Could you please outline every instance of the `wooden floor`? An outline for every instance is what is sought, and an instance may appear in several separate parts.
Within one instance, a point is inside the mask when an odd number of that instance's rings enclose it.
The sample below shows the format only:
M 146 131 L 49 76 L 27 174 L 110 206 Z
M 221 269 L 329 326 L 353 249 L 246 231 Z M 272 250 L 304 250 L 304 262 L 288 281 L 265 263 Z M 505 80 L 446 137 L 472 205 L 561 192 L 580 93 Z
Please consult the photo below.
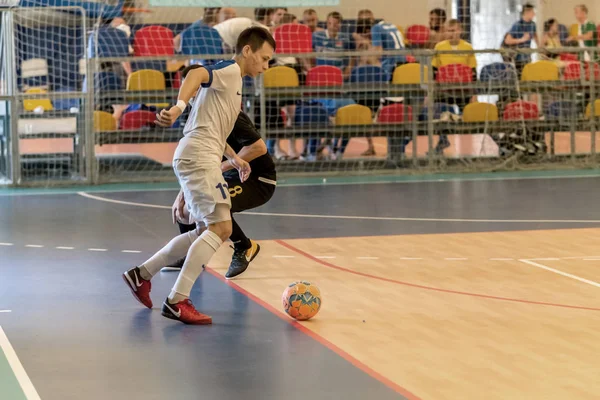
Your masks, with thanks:
M 600 229 L 561 230 L 313 239 L 261 242 L 262 251 L 246 274 L 232 282 L 282 313 L 281 294 L 286 285 L 296 280 L 307 280 L 319 286 L 323 295 L 323 307 L 315 319 L 301 323 L 311 331 L 354 357 L 379 374 L 422 399 L 598 399 L 600 395 L 600 298 Z M 224 245 L 211 263 L 211 268 L 222 276 L 226 270 L 231 250 Z

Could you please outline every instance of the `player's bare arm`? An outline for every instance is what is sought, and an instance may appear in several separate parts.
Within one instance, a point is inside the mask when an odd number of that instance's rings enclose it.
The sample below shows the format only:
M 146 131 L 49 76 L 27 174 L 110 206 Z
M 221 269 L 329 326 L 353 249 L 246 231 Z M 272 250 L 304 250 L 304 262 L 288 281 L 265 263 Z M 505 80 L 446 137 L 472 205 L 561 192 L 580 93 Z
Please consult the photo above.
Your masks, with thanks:
M 243 160 L 249 162 L 267 153 L 267 148 L 265 143 L 263 140 L 259 140 L 252 144 L 253 145 L 245 146 L 236 154 Z M 221 165 L 221 171 L 224 172 L 228 171 L 234 168 L 232 164 L 228 161 L 224 161 Z
M 233 150 L 229 144 L 226 144 L 226 148 L 224 154 L 228 161 L 233 167 L 233 168 L 237 169 L 240 177 L 241 182 L 245 182 L 251 173 L 251 169 L 249 163 L 238 156 L 238 154 Z
M 183 82 L 179 91 L 177 104 L 168 110 L 163 110 L 157 115 L 157 125 L 164 127 L 169 127 L 174 124 L 178 117 L 182 114 L 190 100 L 197 92 L 203 83 L 209 82 L 210 77 L 208 71 L 204 68 L 197 68 L 189 72 Z

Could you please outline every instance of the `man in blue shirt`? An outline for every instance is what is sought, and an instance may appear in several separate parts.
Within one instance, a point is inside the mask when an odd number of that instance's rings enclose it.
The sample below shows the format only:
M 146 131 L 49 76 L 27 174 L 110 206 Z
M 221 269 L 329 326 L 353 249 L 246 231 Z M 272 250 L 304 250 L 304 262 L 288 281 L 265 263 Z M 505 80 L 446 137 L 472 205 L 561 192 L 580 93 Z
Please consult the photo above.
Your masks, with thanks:
M 539 47 L 540 43 L 537 36 L 536 29 L 536 25 L 534 21 L 535 13 L 534 6 L 528 3 L 523 6 L 521 19 L 514 24 L 504 38 L 503 47 L 514 48 L 530 48 L 533 39 Z M 514 57 L 515 65 L 520 72 L 526 64 L 531 61 L 531 54 L 518 54 Z
M 327 29 L 323 31 L 315 31 L 313 34 L 313 48 L 315 52 L 342 52 L 351 50 L 351 37 L 347 34 L 340 32 L 342 17 L 339 12 L 330 12 L 327 17 Z M 324 56 L 316 58 L 316 66 L 321 66 L 325 65 L 339 67 L 342 71 L 345 78 L 349 77 L 353 64 L 351 57 L 343 56 L 338 56 L 330 57 Z

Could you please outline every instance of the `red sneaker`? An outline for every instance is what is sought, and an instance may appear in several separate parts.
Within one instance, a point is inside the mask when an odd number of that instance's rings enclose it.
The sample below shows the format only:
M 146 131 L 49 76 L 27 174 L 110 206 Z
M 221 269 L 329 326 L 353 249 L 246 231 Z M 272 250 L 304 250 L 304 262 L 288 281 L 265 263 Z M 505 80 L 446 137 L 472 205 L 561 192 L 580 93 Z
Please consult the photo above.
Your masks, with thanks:
M 163 304 L 162 309 L 162 315 L 168 318 L 180 321 L 186 324 L 199 325 L 203 325 L 212 324 L 212 319 L 211 317 L 198 312 L 193 305 L 190 299 L 187 299 L 172 305 L 167 298 Z
M 128 271 L 123 274 L 123 278 L 126 283 L 129 287 L 134 297 L 142 304 L 150 309 L 154 306 L 150 297 L 151 286 L 151 282 L 142 278 L 140 275 L 140 271 L 138 267 L 136 267 Z

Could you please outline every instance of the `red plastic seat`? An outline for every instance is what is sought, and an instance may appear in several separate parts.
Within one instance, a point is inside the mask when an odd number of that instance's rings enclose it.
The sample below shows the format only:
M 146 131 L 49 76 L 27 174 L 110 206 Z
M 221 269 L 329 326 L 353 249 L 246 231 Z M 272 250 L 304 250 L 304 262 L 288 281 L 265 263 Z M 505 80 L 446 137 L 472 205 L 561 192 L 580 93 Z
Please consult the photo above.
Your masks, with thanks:
M 147 56 L 170 55 L 174 55 L 173 33 L 170 29 L 162 26 L 156 26 L 155 25 L 145 27 L 137 31 L 134 38 L 133 47 L 135 56 Z
M 412 106 L 406 106 L 403 104 L 391 104 L 381 108 L 377 118 L 377 122 L 383 124 L 391 124 L 408 122 L 413 120 Z
M 537 120 L 539 117 L 539 112 L 537 104 L 532 102 L 524 101 L 516 101 L 518 102 L 509 103 L 504 110 L 503 115 L 503 119 L 508 121 L 521 120 Z
M 567 81 L 580 80 L 581 78 L 581 62 L 571 62 L 564 67 L 563 74 L 563 80 Z M 600 80 L 600 65 L 596 63 L 593 63 L 594 77 L 596 81 Z M 590 80 L 590 63 L 585 63 L 584 68 L 586 75 L 586 80 Z
M 276 53 L 282 54 L 303 53 L 309 53 L 313 52 L 312 43 L 312 34 L 309 27 L 305 25 L 288 23 L 290 24 L 284 24 L 274 29 L 273 36 L 276 42 Z
M 137 111 L 126 112 L 121 118 L 119 122 L 119 129 L 124 130 L 131 130 L 140 129 L 144 127 L 154 127 L 155 125 L 156 116 L 154 112 L 149 111 L 145 110 L 135 110 Z
M 426 45 L 428 43 L 430 35 L 430 31 L 428 27 L 424 25 L 412 25 L 407 28 L 406 33 L 406 37 L 411 45 L 420 46 Z
M 306 79 L 306 86 L 343 86 L 343 75 L 342 71 L 338 67 L 330 66 L 317 66 L 310 69 L 307 74 Z
M 469 66 L 462 64 L 450 64 L 442 66 L 438 69 L 437 76 L 436 80 L 440 83 L 467 83 L 472 82 L 473 76 L 472 70 Z

